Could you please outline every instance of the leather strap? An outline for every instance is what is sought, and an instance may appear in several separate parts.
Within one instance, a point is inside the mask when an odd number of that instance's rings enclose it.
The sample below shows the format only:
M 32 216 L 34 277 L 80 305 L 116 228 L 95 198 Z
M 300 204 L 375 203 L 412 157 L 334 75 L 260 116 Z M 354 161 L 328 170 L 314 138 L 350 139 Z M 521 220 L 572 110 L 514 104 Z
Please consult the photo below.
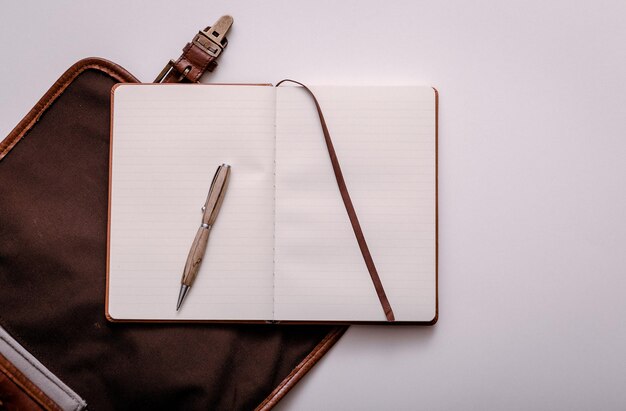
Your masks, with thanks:
M 204 72 L 212 72 L 217 65 L 216 57 L 205 52 L 196 45 L 192 43 L 188 43 L 183 49 L 183 53 L 175 62 L 172 66 L 172 68 L 162 81 L 163 83 L 190 82 L 197 82 Z
M 52 400 L 34 383 L 27 377 L 12 363 L 0 353 L 0 410 L 13 410 L 36 411 L 46 410 L 49 411 L 63 411 L 61 407 Z
M 339 190 L 347 212 L 360 249 L 385 315 L 388 321 L 395 321 L 395 317 L 374 263 L 373 259 L 369 250 L 354 207 L 351 200 L 340 166 L 339 161 L 333 146 L 328 128 L 318 101 L 315 96 L 309 88 L 300 82 L 288 79 L 284 79 L 277 83 L 276 88 L 285 82 L 289 82 L 297 84 L 304 88 L 314 101 L 320 121 L 326 144 L 329 154 Z
M 225 36 L 233 22 L 232 16 L 222 16 L 214 25 L 206 28 L 198 33 L 191 42 L 187 43 L 183 49 L 183 53 L 176 61 L 172 60 L 166 65 L 155 81 L 157 83 L 174 83 L 178 82 L 193 83 L 197 82 L 205 72 L 212 72 L 217 65 L 217 59 L 228 43 Z

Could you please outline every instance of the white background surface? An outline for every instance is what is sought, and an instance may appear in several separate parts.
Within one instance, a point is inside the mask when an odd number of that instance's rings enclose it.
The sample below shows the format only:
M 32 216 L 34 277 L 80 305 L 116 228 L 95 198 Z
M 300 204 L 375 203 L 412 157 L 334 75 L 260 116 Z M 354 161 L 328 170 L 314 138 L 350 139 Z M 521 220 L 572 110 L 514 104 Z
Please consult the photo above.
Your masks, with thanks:
M 236 17 L 228 48 L 217 70 L 203 81 L 228 82 L 273 82 L 288 76 L 312 84 L 428 84 L 440 90 L 440 321 L 432 328 L 355 326 L 279 405 L 278 409 L 426 409 L 431 410 L 622 409 L 626 407 L 626 133 L 626 4 L 622 1 L 441 1 L 383 2 L 377 1 L 215 2 L 187 0 L 177 8 L 173 2 L 6 2 L 0 14 L 0 130 L 5 136 L 64 70 L 80 58 L 97 54 L 119 63 L 141 79 L 150 82 L 169 58 L 178 57 L 182 46 L 199 29 L 227 12 Z

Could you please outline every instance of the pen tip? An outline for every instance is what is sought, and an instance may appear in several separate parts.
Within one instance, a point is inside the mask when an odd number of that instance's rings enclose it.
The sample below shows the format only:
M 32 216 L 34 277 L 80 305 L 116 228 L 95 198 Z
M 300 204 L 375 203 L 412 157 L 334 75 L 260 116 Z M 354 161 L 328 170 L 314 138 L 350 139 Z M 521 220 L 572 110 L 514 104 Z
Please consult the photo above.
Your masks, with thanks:
M 188 292 L 190 287 L 188 285 L 182 284 L 181 283 L 181 287 L 179 293 L 176 309 L 178 312 Z

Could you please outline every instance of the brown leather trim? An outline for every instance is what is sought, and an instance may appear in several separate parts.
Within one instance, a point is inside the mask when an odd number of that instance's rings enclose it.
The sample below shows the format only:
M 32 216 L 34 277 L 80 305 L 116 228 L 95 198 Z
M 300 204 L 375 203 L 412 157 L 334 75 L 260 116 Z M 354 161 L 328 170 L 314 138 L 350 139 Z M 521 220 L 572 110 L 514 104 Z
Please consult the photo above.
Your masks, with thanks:
M 0 353 L 0 372 L 2 373 L 18 387 L 23 391 L 38 404 L 46 410 L 57 411 L 62 411 L 62 409 L 52 400 L 36 385 L 31 381 L 7 359 Z
M 84 71 L 90 69 L 94 69 L 99 70 L 117 80 L 121 82 L 139 82 L 136 78 L 122 67 L 105 59 L 93 57 L 81 60 L 70 67 L 52 86 L 0 144 L 0 162 L 8 153 L 28 132 L 42 115 L 65 90 L 74 79 Z
M 346 326 L 338 326 L 333 329 L 292 371 L 255 410 L 260 411 L 267 411 L 274 407 L 293 387 L 326 353 L 339 339 L 345 332 L 349 328 Z

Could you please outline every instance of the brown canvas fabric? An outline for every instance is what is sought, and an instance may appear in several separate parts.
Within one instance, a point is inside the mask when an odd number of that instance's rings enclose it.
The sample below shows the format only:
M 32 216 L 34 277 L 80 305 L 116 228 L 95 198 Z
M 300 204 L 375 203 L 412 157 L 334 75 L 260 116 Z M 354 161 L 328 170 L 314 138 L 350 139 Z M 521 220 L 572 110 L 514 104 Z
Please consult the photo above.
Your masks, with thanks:
M 340 337 L 346 328 L 318 325 L 233 325 L 137 323 L 108 323 L 104 317 L 110 109 L 110 90 L 115 83 L 137 81 L 121 67 L 100 59 L 86 59 L 69 69 L 0 146 L 0 324 L 48 368 L 86 400 L 90 410 L 119 409 L 249 409 L 273 406 Z

